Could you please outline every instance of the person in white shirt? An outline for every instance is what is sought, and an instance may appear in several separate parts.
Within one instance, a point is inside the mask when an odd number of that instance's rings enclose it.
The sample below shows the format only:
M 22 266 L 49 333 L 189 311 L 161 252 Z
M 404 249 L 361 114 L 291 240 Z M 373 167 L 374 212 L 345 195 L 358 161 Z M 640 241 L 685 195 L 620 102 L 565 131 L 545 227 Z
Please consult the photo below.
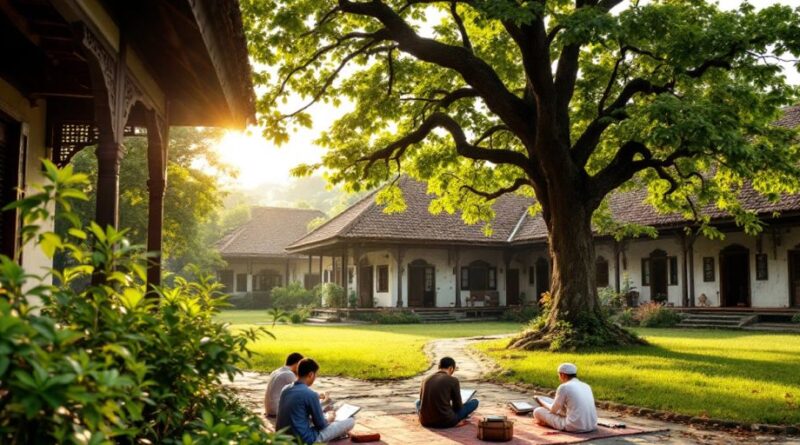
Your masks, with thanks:
M 285 365 L 273 371 L 269 376 L 264 403 L 266 417 L 276 417 L 278 412 L 278 405 L 281 393 L 284 387 L 293 383 L 297 378 L 297 368 L 300 361 L 304 358 L 300 353 L 295 352 L 290 354 L 285 361 Z
M 557 389 L 555 398 L 551 407 L 539 407 L 534 410 L 534 417 L 536 422 L 541 425 L 550 427 L 562 431 L 574 432 L 578 433 L 594 431 L 597 427 L 597 414 L 593 394 L 590 386 L 577 378 L 577 366 L 571 363 L 562 363 L 557 370 L 561 384 Z

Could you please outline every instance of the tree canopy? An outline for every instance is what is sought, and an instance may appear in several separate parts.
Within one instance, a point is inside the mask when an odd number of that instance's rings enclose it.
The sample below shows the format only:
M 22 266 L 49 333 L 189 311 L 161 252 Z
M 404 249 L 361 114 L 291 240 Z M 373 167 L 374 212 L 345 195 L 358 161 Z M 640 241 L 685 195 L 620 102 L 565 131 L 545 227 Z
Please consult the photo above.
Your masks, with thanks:
M 461 211 L 465 222 L 491 221 L 493 200 L 511 191 L 532 196 L 532 209 L 541 211 L 549 232 L 554 302 L 548 330 L 561 321 L 572 323 L 585 314 L 598 314 L 593 274 L 592 217 L 608 220 L 607 197 L 618 188 L 648 188 L 651 203 L 662 210 L 677 211 L 702 223 L 709 222 L 704 210 L 715 206 L 724 209 L 749 231 L 759 230 L 758 220 L 736 199 L 745 182 L 772 198 L 798 189 L 800 151 L 793 130 L 770 125 L 780 116 L 781 108 L 797 101 L 797 88 L 787 83 L 781 64 L 800 55 L 800 12 L 780 4 L 759 9 L 747 3 L 727 12 L 715 4 L 694 0 L 631 1 L 612 0 L 326 0 L 242 1 L 252 58 L 269 68 L 257 73 L 257 83 L 264 87 L 258 106 L 266 137 L 285 143 L 296 126 L 310 126 L 314 104 L 321 101 L 348 105 L 318 140 L 330 150 L 318 164 L 297 167 L 297 175 L 324 167 L 330 170 L 329 180 L 356 190 L 378 187 L 404 172 L 426 181 L 437 197 L 431 211 Z M 399 189 L 389 186 L 378 197 L 392 210 L 404 209 Z

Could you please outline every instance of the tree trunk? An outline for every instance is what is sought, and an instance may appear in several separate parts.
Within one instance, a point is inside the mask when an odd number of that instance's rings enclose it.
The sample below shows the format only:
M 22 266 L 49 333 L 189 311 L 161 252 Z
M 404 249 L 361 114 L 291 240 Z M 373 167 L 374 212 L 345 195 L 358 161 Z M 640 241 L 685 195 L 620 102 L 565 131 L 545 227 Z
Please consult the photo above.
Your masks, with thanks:
M 550 300 L 544 302 L 546 318 L 542 317 L 533 327 L 512 340 L 508 347 L 524 349 L 547 349 L 556 350 L 573 349 L 589 346 L 603 346 L 642 343 L 635 335 L 609 322 L 604 315 L 598 299 L 595 281 L 595 253 L 591 222 L 592 209 L 572 193 L 565 196 L 551 197 L 552 204 L 548 210 L 549 250 L 552 262 Z

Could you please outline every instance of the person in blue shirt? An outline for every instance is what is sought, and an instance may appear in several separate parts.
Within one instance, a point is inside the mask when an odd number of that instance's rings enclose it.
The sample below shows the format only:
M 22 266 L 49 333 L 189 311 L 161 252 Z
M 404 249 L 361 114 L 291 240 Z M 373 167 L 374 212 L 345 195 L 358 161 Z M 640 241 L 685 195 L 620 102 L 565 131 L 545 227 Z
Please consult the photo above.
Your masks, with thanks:
M 287 433 L 299 437 L 304 443 L 309 444 L 320 442 L 324 443 L 345 435 L 355 426 L 355 420 L 351 418 L 334 422 L 335 412 L 324 414 L 319 395 L 310 388 L 315 381 L 319 366 L 313 359 L 307 358 L 299 362 L 298 369 L 298 378 L 293 384 L 284 388 L 279 398 L 276 430 L 286 429 Z

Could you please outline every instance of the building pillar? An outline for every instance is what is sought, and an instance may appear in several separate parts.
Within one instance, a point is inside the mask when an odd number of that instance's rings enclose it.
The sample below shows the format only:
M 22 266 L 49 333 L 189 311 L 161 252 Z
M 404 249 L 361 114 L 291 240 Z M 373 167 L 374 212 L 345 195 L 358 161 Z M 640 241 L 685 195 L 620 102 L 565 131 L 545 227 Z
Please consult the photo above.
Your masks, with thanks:
M 694 253 L 693 248 L 694 240 L 692 240 L 692 243 L 690 243 L 688 251 L 689 282 L 689 307 L 695 307 L 695 294 L 694 271 Z
M 402 282 L 403 270 L 404 272 L 403 264 L 404 248 L 399 246 L 398 246 L 396 251 L 397 267 L 397 307 L 403 307 L 403 295 L 402 288 L 403 290 Z
M 148 166 L 149 178 L 147 183 L 149 195 L 148 208 L 147 251 L 154 256 L 148 257 L 147 276 L 147 286 L 160 286 L 162 271 L 162 246 L 164 199 L 167 183 L 166 170 L 167 162 L 168 134 L 169 128 L 167 122 L 159 117 L 155 112 L 146 112 L 148 148 Z
M 313 287 L 312 282 L 312 255 L 308 255 L 308 275 L 306 279 L 304 280 L 305 282 L 305 287 L 306 289 L 310 289 Z
M 320 253 L 319 260 L 319 269 L 320 283 L 323 283 L 323 275 L 324 277 L 323 268 L 323 260 L 324 256 L 321 254 Z
M 287 258 L 285 264 L 285 276 L 283 285 L 288 287 L 289 283 L 290 263 L 290 259 Z
M 349 306 L 348 279 L 348 259 L 347 248 L 345 247 L 342 253 L 341 272 L 342 282 L 342 286 L 344 290 L 345 299 Z
M 460 278 L 460 272 L 461 268 L 460 257 L 461 251 L 460 247 L 456 247 L 454 253 L 454 273 L 455 303 L 455 307 L 461 307 L 462 305 L 461 299 Z
M 615 275 L 615 290 L 618 294 L 621 290 L 621 272 L 620 255 L 621 247 L 620 242 L 615 240 L 614 243 L 614 253 Z

